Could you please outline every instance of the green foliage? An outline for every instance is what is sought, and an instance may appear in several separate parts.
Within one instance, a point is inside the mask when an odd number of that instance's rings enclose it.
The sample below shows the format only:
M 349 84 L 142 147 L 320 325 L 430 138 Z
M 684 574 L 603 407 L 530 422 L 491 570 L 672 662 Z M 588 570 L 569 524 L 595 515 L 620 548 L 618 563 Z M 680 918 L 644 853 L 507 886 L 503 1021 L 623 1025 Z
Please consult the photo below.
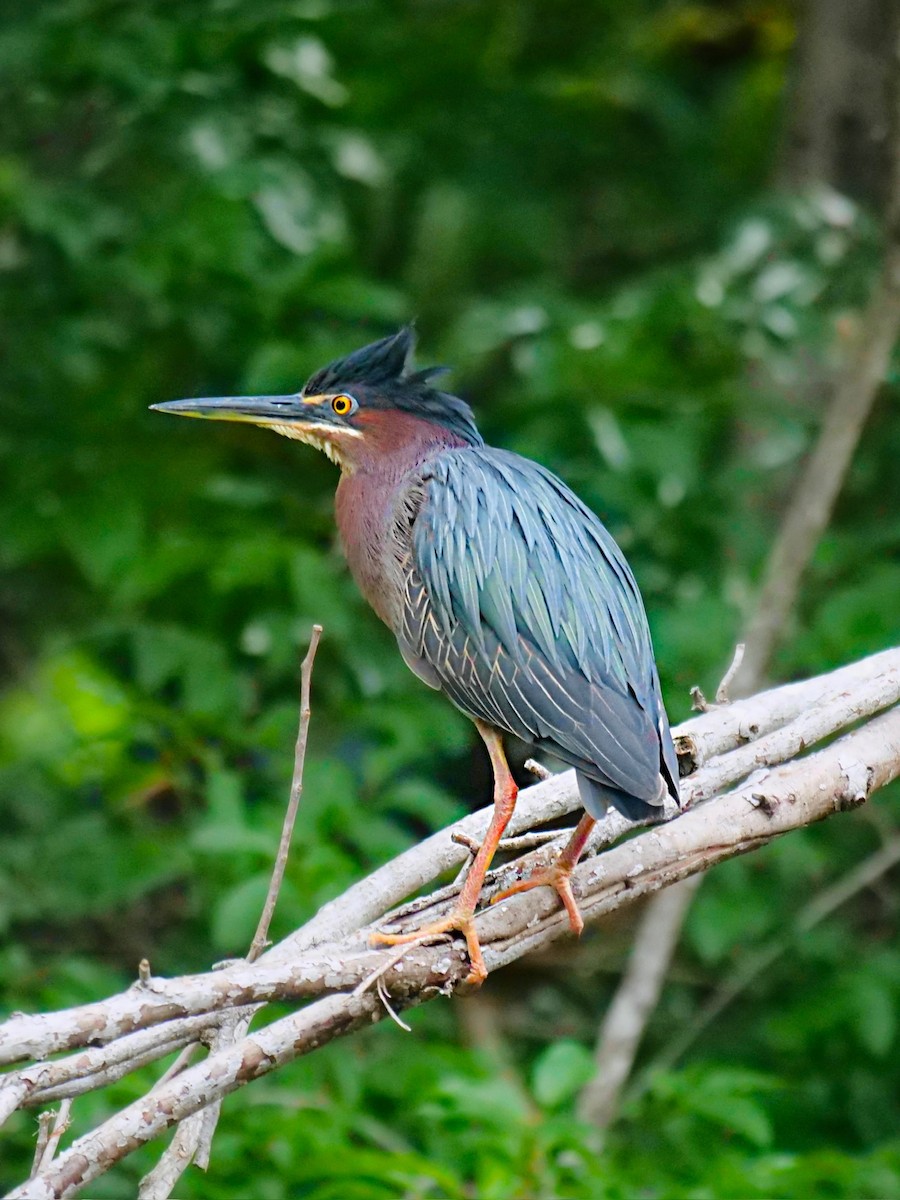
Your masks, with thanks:
M 539 1056 L 534 1066 L 532 1086 L 536 1100 L 546 1108 L 555 1108 L 573 1097 L 594 1074 L 593 1060 L 586 1047 L 575 1041 L 567 1039 L 553 1042 Z
M 648 602 L 669 711 L 682 718 L 690 684 L 713 687 L 727 660 L 797 465 L 818 426 L 824 392 L 855 323 L 878 257 L 877 222 L 834 193 L 784 197 L 766 191 L 793 28 L 793 6 L 613 0 L 393 6 L 376 0 L 183 1 L 54 0 L 10 4 L 0 36 L 0 370 L 0 672 L 0 984 L 10 1009 L 84 1002 L 125 985 L 144 955 L 159 973 L 198 969 L 245 947 L 255 925 L 286 798 L 296 726 L 298 661 L 314 620 L 326 626 L 315 675 L 312 739 L 301 816 L 273 933 L 282 935 L 363 873 L 487 797 L 486 766 L 467 722 L 414 680 L 344 574 L 331 526 L 332 467 L 308 451 L 254 430 L 165 421 L 146 406 L 175 396 L 291 389 L 326 360 L 418 313 L 425 358 L 455 364 L 455 386 L 474 401 L 486 436 L 554 467 L 601 513 L 630 556 Z M 468 1045 L 449 1005 L 414 1012 L 411 1038 L 388 1024 L 311 1057 L 226 1103 L 209 1178 L 186 1177 L 184 1196 L 423 1197 L 900 1197 L 897 900 L 887 881 L 800 939 L 698 1039 L 684 1064 L 649 1077 L 603 1148 L 573 1115 L 611 979 L 597 969 L 600 941 L 587 939 L 576 974 L 559 965 L 518 985 L 496 980 L 506 1054 Z M 819 671 L 898 641 L 899 430 L 894 379 L 874 416 L 776 665 L 779 677 Z M 877 813 L 845 816 L 715 870 L 699 894 L 678 968 L 648 1035 L 648 1064 L 743 955 L 782 936 L 808 897 L 872 852 L 898 810 L 886 793 Z M 76 1134 L 150 1084 L 147 1074 L 75 1105 Z M 0 1187 L 21 1179 L 32 1145 L 32 1121 L 17 1117 L 0 1170 Z M 97 1197 L 130 1195 L 156 1148 L 96 1186 Z

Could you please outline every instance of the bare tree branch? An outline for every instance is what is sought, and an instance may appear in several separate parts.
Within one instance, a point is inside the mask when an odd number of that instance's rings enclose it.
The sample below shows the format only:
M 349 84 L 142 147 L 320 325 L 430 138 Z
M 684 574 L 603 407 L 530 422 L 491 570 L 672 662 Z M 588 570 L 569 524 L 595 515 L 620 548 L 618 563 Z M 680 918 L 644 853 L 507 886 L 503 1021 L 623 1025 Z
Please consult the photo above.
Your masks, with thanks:
M 450 827 L 404 855 L 328 907 L 327 921 L 319 917 L 254 963 L 238 962 L 207 974 L 167 980 L 146 975 L 118 997 L 54 1014 L 13 1016 L 0 1027 L 0 1062 L 35 1061 L 0 1078 L 0 1115 L 103 1085 L 134 1067 L 201 1039 L 212 1047 L 206 1060 L 167 1076 L 138 1103 L 142 1113 L 168 1113 L 162 1124 L 142 1124 L 141 1142 L 174 1123 L 173 1096 L 185 1104 L 184 1115 L 208 1112 L 179 1136 L 144 1186 L 147 1199 L 168 1195 L 188 1150 L 200 1162 L 208 1155 L 217 1104 L 227 1092 L 268 1069 L 258 1057 L 259 1038 L 275 1066 L 346 1030 L 458 988 L 467 971 L 464 953 L 457 942 L 389 951 L 367 947 L 369 924 L 437 918 L 453 903 L 454 888 L 444 888 L 391 914 L 385 910 L 417 878 L 432 883 L 469 853 L 452 836 L 477 829 L 485 813 Z M 685 762 L 702 764 L 683 786 L 687 804 L 746 780 L 738 791 L 717 797 L 582 864 L 574 879 L 586 918 L 593 918 L 829 812 L 841 796 L 864 796 L 900 769 L 890 765 L 900 734 L 900 689 L 900 650 L 891 650 L 825 676 L 705 713 L 676 731 Z M 552 893 L 541 888 L 482 911 L 476 920 L 491 971 L 566 932 Z M 73 1169 L 75 1150 L 88 1156 L 59 1194 L 73 1194 L 136 1145 L 121 1113 L 38 1173 L 40 1182 Z M 522 792 L 521 818 L 535 826 L 578 806 L 577 789 L 570 771 Z M 291 1019 L 247 1036 L 247 1021 L 260 1004 L 275 1000 L 314 1000 Z M 772 765 L 803 752 L 807 746 L 885 708 L 887 713 L 822 752 L 771 770 Z M 555 851 L 543 846 L 493 872 L 485 896 L 500 890 L 532 861 Z M 607 846 L 633 826 L 611 813 L 593 847 Z M 859 766 L 860 738 L 878 731 L 877 750 Z M 320 1007 L 330 992 L 343 996 L 339 1007 Z M 47 1062 L 48 1056 L 69 1050 L 69 1057 Z M 376 978 L 385 999 L 369 990 Z M 277 1040 L 293 1031 L 291 1048 Z M 224 1013 L 236 1032 L 221 1028 Z
M 335 954 L 335 948 L 373 922 L 380 922 L 397 896 L 396 886 L 411 891 L 410 880 L 433 884 L 448 867 L 452 869 L 467 851 L 452 840 L 454 832 L 474 825 L 470 816 L 419 844 L 374 873 L 368 880 L 396 874 L 402 883 L 380 891 L 380 905 L 373 910 L 367 880 L 350 888 L 341 899 L 326 907 L 337 911 L 339 932 L 327 941 L 302 937 L 316 919 L 254 963 L 236 962 L 221 970 L 174 980 L 152 978 L 146 983 L 137 982 L 119 996 L 55 1013 L 13 1016 L 0 1026 L 0 1065 L 30 1059 L 39 1063 L 48 1056 L 87 1045 L 95 1048 L 61 1061 L 26 1068 L 0 1079 L 0 1109 L 7 1088 L 17 1088 L 23 1076 L 32 1081 L 33 1103 L 41 1101 L 40 1089 L 99 1071 L 103 1045 L 128 1036 L 146 1039 L 161 1035 L 167 1054 L 187 1019 L 275 999 L 307 998 L 344 987 L 355 987 L 383 962 L 384 951 L 369 950 L 356 936 L 353 960 Z M 895 648 L 813 680 L 776 689 L 758 697 L 707 713 L 684 724 L 675 733 L 691 755 L 708 755 L 702 766 L 683 783 L 686 801 L 723 790 L 764 767 L 795 756 L 812 743 L 810 707 L 820 739 L 900 700 L 900 650 Z M 520 793 L 523 814 L 536 826 L 579 804 L 573 772 L 566 772 Z M 430 904 L 429 916 L 452 903 L 453 889 L 444 888 L 402 910 L 420 924 L 421 914 Z M 634 827 L 618 814 L 612 812 L 600 825 L 604 845 Z M 492 872 L 491 889 L 500 890 L 527 866 L 519 859 Z M 549 851 L 540 848 L 526 860 L 526 865 Z M 143 1053 L 153 1043 L 142 1039 L 136 1048 Z M 728 726 L 730 742 L 714 730 Z M 750 726 L 761 735 L 749 746 Z M 276 953 L 285 946 L 297 947 L 292 954 Z M 455 856 L 447 862 L 442 849 Z M 487 809 L 475 817 L 486 820 Z M 190 1027 L 196 1041 L 197 1024 Z
M 787 764 L 581 864 L 573 877 L 586 920 L 597 918 L 724 859 L 747 852 L 791 830 L 859 805 L 873 792 L 900 774 L 900 706 L 896 706 L 816 753 Z M 254 1033 L 174 1077 L 75 1142 L 64 1154 L 10 1196 L 37 1200 L 73 1195 L 140 1145 L 252 1080 L 337 1037 L 385 1017 L 379 998 L 370 991 L 357 996 L 347 989 L 347 975 L 358 977 L 360 956 L 387 953 L 361 950 L 364 932 L 331 947 L 333 986 L 342 989 Z M 554 896 L 545 888 L 510 898 L 480 913 L 478 923 L 488 969 L 494 970 L 559 937 L 567 925 Z M 468 968 L 460 945 L 417 946 L 384 975 L 395 1008 L 409 1007 L 460 987 Z M 245 971 L 261 971 L 262 962 L 240 968 Z
M 897 651 L 889 650 L 822 676 L 781 687 L 689 720 L 674 730 L 682 771 L 691 771 L 715 757 L 787 724 L 808 709 L 828 705 L 837 711 L 846 696 L 867 692 L 883 673 L 897 670 Z M 267 952 L 262 961 L 295 955 L 311 947 L 341 937 L 374 920 L 407 897 L 465 862 L 469 852 L 452 839 L 459 832 L 480 842 L 493 812 L 490 806 L 433 835 L 386 864 L 324 906 L 309 922 Z M 573 772 L 563 772 L 520 792 L 508 830 L 510 838 L 526 832 L 535 826 L 557 820 L 581 808 Z M 617 837 L 632 825 L 612 811 L 601 825 L 605 828 L 618 827 Z
M 763 736 L 805 717 L 806 713 L 821 707 L 830 707 L 849 701 L 853 712 L 872 686 L 879 690 L 885 686 L 890 694 L 895 685 L 899 661 L 894 650 L 886 650 L 812 679 L 783 685 L 731 703 L 709 715 L 688 719 L 673 731 L 682 771 L 690 776 L 701 766 L 745 744 L 757 744 Z
M 0 1126 L 20 1106 L 43 1105 L 68 1096 L 74 1096 L 104 1086 L 149 1063 L 163 1058 L 203 1034 L 209 1025 L 208 1018 L 201 1016 L 180 1022 L 177 1032 L 173 1031 L 171 1023 L 148 1028 L 120 1037 L 111 1045 L 101 1045 L 56 1062 L 37 1063 L 20 1071 L 0 1077 Z
M 672 898 L 666 909 L 657 909 L 655 919 L 641 921 L 632 947 L 626 972 L 600 1027 L 595 1055 L 596 1073 L 580 1093 L 577 1113 L 581 1119 L 606 1129 L 617 1111 L 620 1093 L 631 1072 L 636 1048 L 650 1015 L 655 1008 L 673 950 L 681 931 L 683 914 L 693 898 L 695 889 L 692 885 L 702 877 L 698 873 L 660 894 Z

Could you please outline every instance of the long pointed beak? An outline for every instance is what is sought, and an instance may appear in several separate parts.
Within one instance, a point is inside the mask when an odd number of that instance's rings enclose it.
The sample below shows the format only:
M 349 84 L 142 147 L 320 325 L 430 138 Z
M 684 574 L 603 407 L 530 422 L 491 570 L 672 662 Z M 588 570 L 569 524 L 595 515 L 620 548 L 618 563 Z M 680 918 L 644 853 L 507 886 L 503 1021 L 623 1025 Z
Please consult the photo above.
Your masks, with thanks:
M 285 423 L 301 419 L 313 423 L 315 419 L 301 397 L 297 394 L 284 396 L 256 396 L 183 399 L 150 405 L 151 410 L 198 418 L 233 421 L 244 421 L 260 425 Z

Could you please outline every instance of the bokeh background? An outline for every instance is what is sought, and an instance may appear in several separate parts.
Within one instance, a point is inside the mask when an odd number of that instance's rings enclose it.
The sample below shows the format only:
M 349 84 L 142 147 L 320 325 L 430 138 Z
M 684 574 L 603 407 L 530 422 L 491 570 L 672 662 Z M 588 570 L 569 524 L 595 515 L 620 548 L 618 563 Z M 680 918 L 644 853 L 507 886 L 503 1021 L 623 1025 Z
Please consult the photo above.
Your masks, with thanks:
M 74 1005 L 126 986 L 144 955 L 158 974 L 198 969 L 246 949 L 263 898 L 290 778 L 300 658 L 313 621 L 322 622 L 306 793 L 273 933 L 282 935 L 368 870 L 489 797 L 488 767 L 471 725 L 415 680 L 346 577 L 330 517 L 335 470 L 314 452 L 250 428 L 179 423 L 147 412 L 149 403 L 185 395 L 294 390 L 315 367 L 417 316 L 423 362 L 449 363 L 488 440 L 534 457 L 560 473 L 604 518 L 630 557 L 647 601 L 670 715 L 684 718 L 692 683 L 713 690 L 744 621 L 761 566 L 878 268 L 881 250 L 888 3 L 679 0 L 355 0 L 6 0 L 0 31 L 0 567 L 0 984 L 7 1009 Z M 590 1047 L 628 950 L 634 914 L 492 978 L 477 1003 L 436 1003 L 411 1014 L 411 1036 L 389 1023 L 329 1048 L 226 1101 L 208 1176 L 189 1172 L 178 1195 L 228 1198 L 781 1197 L 900 1197 L 899 880 L 896 869 L 798 941 L 789 936 L 794 912 L 878 847 L 900 817 L 896 787 L 868 807 L 716 869 L 700 891 L 624 1108 L 604 1145 L 574 1116 L 577 1093 L 591 1073 Z M 892 377 L 883 389 L 772 673 L 784 679 L 821 671 L 897 642 L 900 631 L 900 388 Z M 771 944 L 785 953 L 665 1071 L 653 1066 L 720 981 Z M 33 1149 L 33 1117 L 19 1115 L 2 1145 L 0 1185 L 20 1180 Z M 75 1104 L 75 1133 L 149 1086 L 145 1075 Z M 94 1186 L 96 1197 L 127 1197 L 158 1147 Z

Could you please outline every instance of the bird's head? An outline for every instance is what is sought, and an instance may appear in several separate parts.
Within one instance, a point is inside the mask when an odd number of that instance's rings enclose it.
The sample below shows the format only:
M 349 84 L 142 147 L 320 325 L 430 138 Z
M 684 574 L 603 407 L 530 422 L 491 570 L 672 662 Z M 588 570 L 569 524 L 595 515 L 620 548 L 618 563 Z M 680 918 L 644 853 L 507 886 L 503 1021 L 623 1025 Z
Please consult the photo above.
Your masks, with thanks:
M 169 401 L 151 406 L 154 410 L 201 418 L 246 422 L 270 428 L 280 434 L 315 446 L 346 470 L 352 470 L 362 461 L 387 455 L 412 442 L 480 445 L 482 441 L 469 406 L 459 398 L 434 388 L 429 381 L 444 368 L 412 369 L 411 361 L 415 343 L 414 330 L 408 325 L 395 334 L 364 347 L 314 373 L 299 392 L 288 395 L 224 397 Z

